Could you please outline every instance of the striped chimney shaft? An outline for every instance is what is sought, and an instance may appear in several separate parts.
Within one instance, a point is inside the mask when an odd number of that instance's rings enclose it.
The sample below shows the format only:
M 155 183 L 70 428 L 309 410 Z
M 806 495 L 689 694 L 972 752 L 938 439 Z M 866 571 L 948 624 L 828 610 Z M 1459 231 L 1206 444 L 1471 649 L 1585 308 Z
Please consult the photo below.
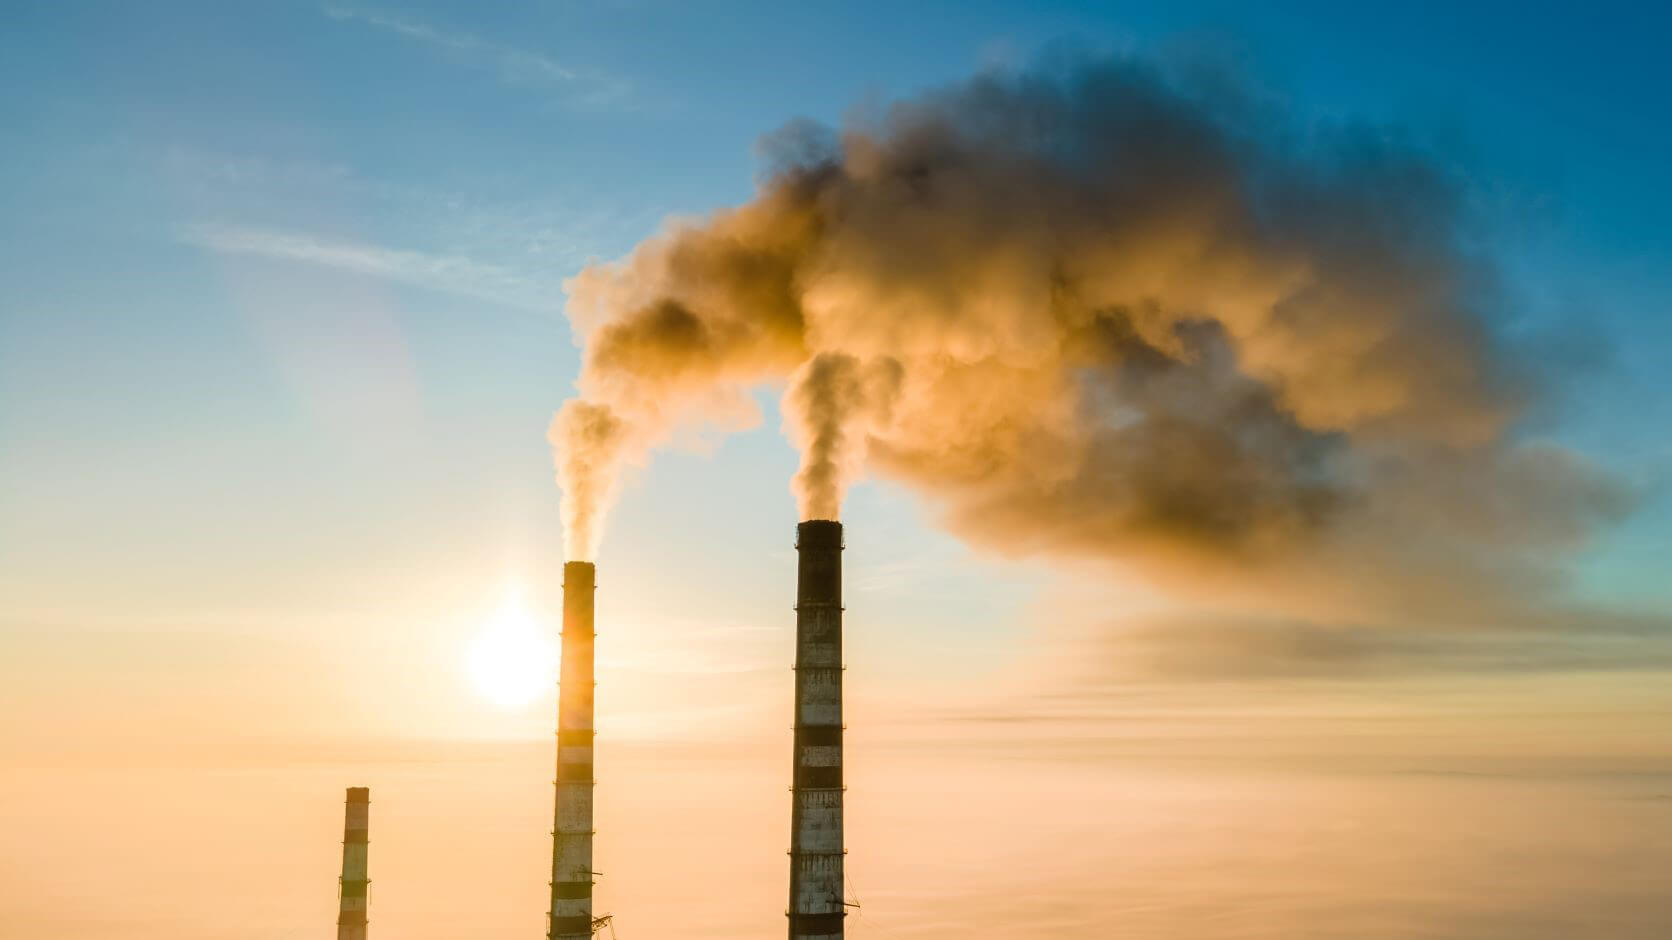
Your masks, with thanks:
M 552 940 L 593 937 L 592 893 L 594 693 L 594 613 L 595 567 L 591 562 L 571 561 L 564 565 L 564 608 L 562 632 L 551 890 L 547 936 Z
M 369 788 L 351 787 L 346 790 L 346 799 L 337 940 L 366 940 L 367 935 Z
M 797 525 L 798 577 L 790 890 L 787 931 L 790 940 L 844 937 L 844 879 L 842 725 L 842 625 L 841 580 L 842 525 L 836 521 L 814 520 Z

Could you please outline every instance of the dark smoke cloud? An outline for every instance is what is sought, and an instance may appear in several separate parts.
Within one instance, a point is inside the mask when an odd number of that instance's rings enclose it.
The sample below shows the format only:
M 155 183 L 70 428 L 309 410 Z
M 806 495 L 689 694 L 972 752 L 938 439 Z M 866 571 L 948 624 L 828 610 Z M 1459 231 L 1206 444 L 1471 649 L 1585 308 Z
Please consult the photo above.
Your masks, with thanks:
M 586 342 L 581 396 L 625 430 L 603 453 L 559 426 L 553 433 L 571 502 L 604 499 L 620 462 L 651 449 L 685 423 L 736 422 L 752 385 L 786 382 L 785 423 L 805 454 L 795 485 L 804 515 L 836 517 L 843 487 L 864 469 L 915 488 L 957 535 L 996 552 L 1120 563 L 1163 580 L 1181 578 L 1282 601 L 1362 603 L 1368 590 L 1400 603 L 1419 593 L 1463 603 L 1481 584 L 1542 589 L 1594 529 L 1626 511 L 1629 495 L 1577 454 L 1524 440 L 1524 419 L 1543 393 L 1539 367 L 1501 338 L 1493 271 L 1476 253 L 1462 186 L 1421 154 L 1369 129 L 1298 129 L 1232 95 L 1193 93 L 1145 62 L 1104 60 L 977 77 L 833 134 L 798 123 L 767 143 L 770 174 L 751 203 L 664 231 L 619 263 L 591 266 L 570 282 L 570 313 Z M 600 504 L 571 512 L 596 520 Z

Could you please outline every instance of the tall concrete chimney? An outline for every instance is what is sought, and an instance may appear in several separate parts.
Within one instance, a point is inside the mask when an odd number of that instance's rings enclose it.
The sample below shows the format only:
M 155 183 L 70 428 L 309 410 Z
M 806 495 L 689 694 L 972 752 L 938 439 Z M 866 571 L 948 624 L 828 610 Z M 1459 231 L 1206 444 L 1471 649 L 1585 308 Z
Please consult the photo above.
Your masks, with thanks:
M 337 940 L 367 940 L 369 789 L 362 787 L 351 787 L 346 790 L 346 798 L 338 925 Z
M 592 562 L 572 561 L 564 565 L 564 610 L 562 626 L 552 865 L 547 937 L 551 940 L 589 940 L 593 935 L 592 893 L 594 694 L 594 614 L 595 568 Z
M 843 535 L 842 523 L 826 520 L 802 521 L 797 527 L 798 574 L 790 889 L 787 932 L 790 940 L 844 937 L 844 880 L 842 722 L 842 637 L 841 558 Z

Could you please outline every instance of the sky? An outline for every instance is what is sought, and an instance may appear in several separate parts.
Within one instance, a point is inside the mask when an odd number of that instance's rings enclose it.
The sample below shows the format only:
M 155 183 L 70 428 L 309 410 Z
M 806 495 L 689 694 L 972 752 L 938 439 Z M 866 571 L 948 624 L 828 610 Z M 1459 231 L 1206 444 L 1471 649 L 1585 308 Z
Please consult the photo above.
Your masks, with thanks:
M 546 429 L 582 368 L 564 283 L 591 262 L 620 258 L 665 224 L 749 201 L 764 173 L 761 136 L 801 118 L 833 126 L 983 70 L 1023 67 L 1055 49 L 1214 65 L 1306 127 L 1367 125 L 1399 137 L 1462 180 L 1517 329 L 1557 336 L 1567 364 L 1559 394 L 1526 432 L 1581 453 L 1633 490 L 1634 507 L 1562 559 L 1549 615 L 1575 628 L 1384 636 L 1309 632 L 1178 592 L 1129 570 L 1044 557 L 1003 557 L 957 538 L 910 487 L 863 479 L 847 495 L 850 858 L 855 936 L 945 938 L 994 924 L 1043 935 L 1210 938 L 1665 936 L 1672 909 L 1649 874 L 1672 863 L 1672 635 L 1669 344 L 1672 334 L 1669 72 L 1659 44 L 1672 18 L 1648 5 L 1409 4 L 1373 11 L 1352 4 L 544 2 L 494 6 L 435 3 L 24 3 L 9 4 L 0 55 L 0 613 L 0 884 L 0 936 L 163 937 L 310 937 L 332 923 L 341 788 L 372 786 L 373 931 L 415 939 L 530 934 L 542 923 L 554 692 L 506 689 L 528 673 L 493 664 L 496 631 L 527 630 L 535 662 L 558 609 L 563 530 Z M 765 937 L 782 929 L 797 450 L 781 431 L 776 387 L 760 388 L 758 427 L 679 443 L 629 474 L 599 551 L 599 898 L 626 936 Z

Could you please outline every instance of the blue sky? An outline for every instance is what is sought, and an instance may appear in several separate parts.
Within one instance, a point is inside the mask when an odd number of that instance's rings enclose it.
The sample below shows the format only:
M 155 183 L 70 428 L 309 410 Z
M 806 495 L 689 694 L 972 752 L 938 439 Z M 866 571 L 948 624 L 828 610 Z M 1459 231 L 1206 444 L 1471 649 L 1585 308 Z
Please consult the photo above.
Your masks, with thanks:
M 14 636 L 127 624 L 329 619 L 452 577 L 459 614 L 512 578 L 549 590 L 560 538 L 543 426 L 568 393 L 578 360 L 561 313 L 563 280 L 589 259 L 618 257 L 670 214 L 698 214 L 749 197 L 759 135 L 802 115 L 826 122 L 995 64 L 1024 62 L 1053 43 L 1200 59 L 1225 66 L 1307 122 L 1368 122 L 1395 127 L 1471 178 L 1518 312 L 1534 325 L 1570 317 L 1610 349 L 1546 431 L 1651 484 L 1671 465 L 1672 386 L 1662 362 L 1672 331 L 1668 230 L 1672 136 L 1661 97 L 1672 76 L 1658 45 L 1672 19 L 1645 6 L 1594 4 L 1564 12 L 1509 4 L 1410 4 L 1373 12 L 1342 4 L 853 3 L 849 5 L 565 2 L 502 5 L 322 3 L 17 3 L 0 44 L 0 121 L 10 132 L 0 160 L 0 572 Z M 602 557 L 644 600 L 749 622 L 781 615 L 793 509 L 786 483 L 796 461 L 765 395 L 767 422 L 709 455 L 667 454 L 638 477 L 618 513 Z M 879 660 L 973 634 L 970 659 L 999 661 L 1028 632 L 1043 573 L 974 558 L 920 518 L 906 493 L 867 484 L 855 492 L 848 515 L 897 617 L 917 627 L 877 638 Z M 1654 489 L 1640 512 L 1583 559 L 1581 590 L 1616 603 L 1663 605 L 1672 512 Z

